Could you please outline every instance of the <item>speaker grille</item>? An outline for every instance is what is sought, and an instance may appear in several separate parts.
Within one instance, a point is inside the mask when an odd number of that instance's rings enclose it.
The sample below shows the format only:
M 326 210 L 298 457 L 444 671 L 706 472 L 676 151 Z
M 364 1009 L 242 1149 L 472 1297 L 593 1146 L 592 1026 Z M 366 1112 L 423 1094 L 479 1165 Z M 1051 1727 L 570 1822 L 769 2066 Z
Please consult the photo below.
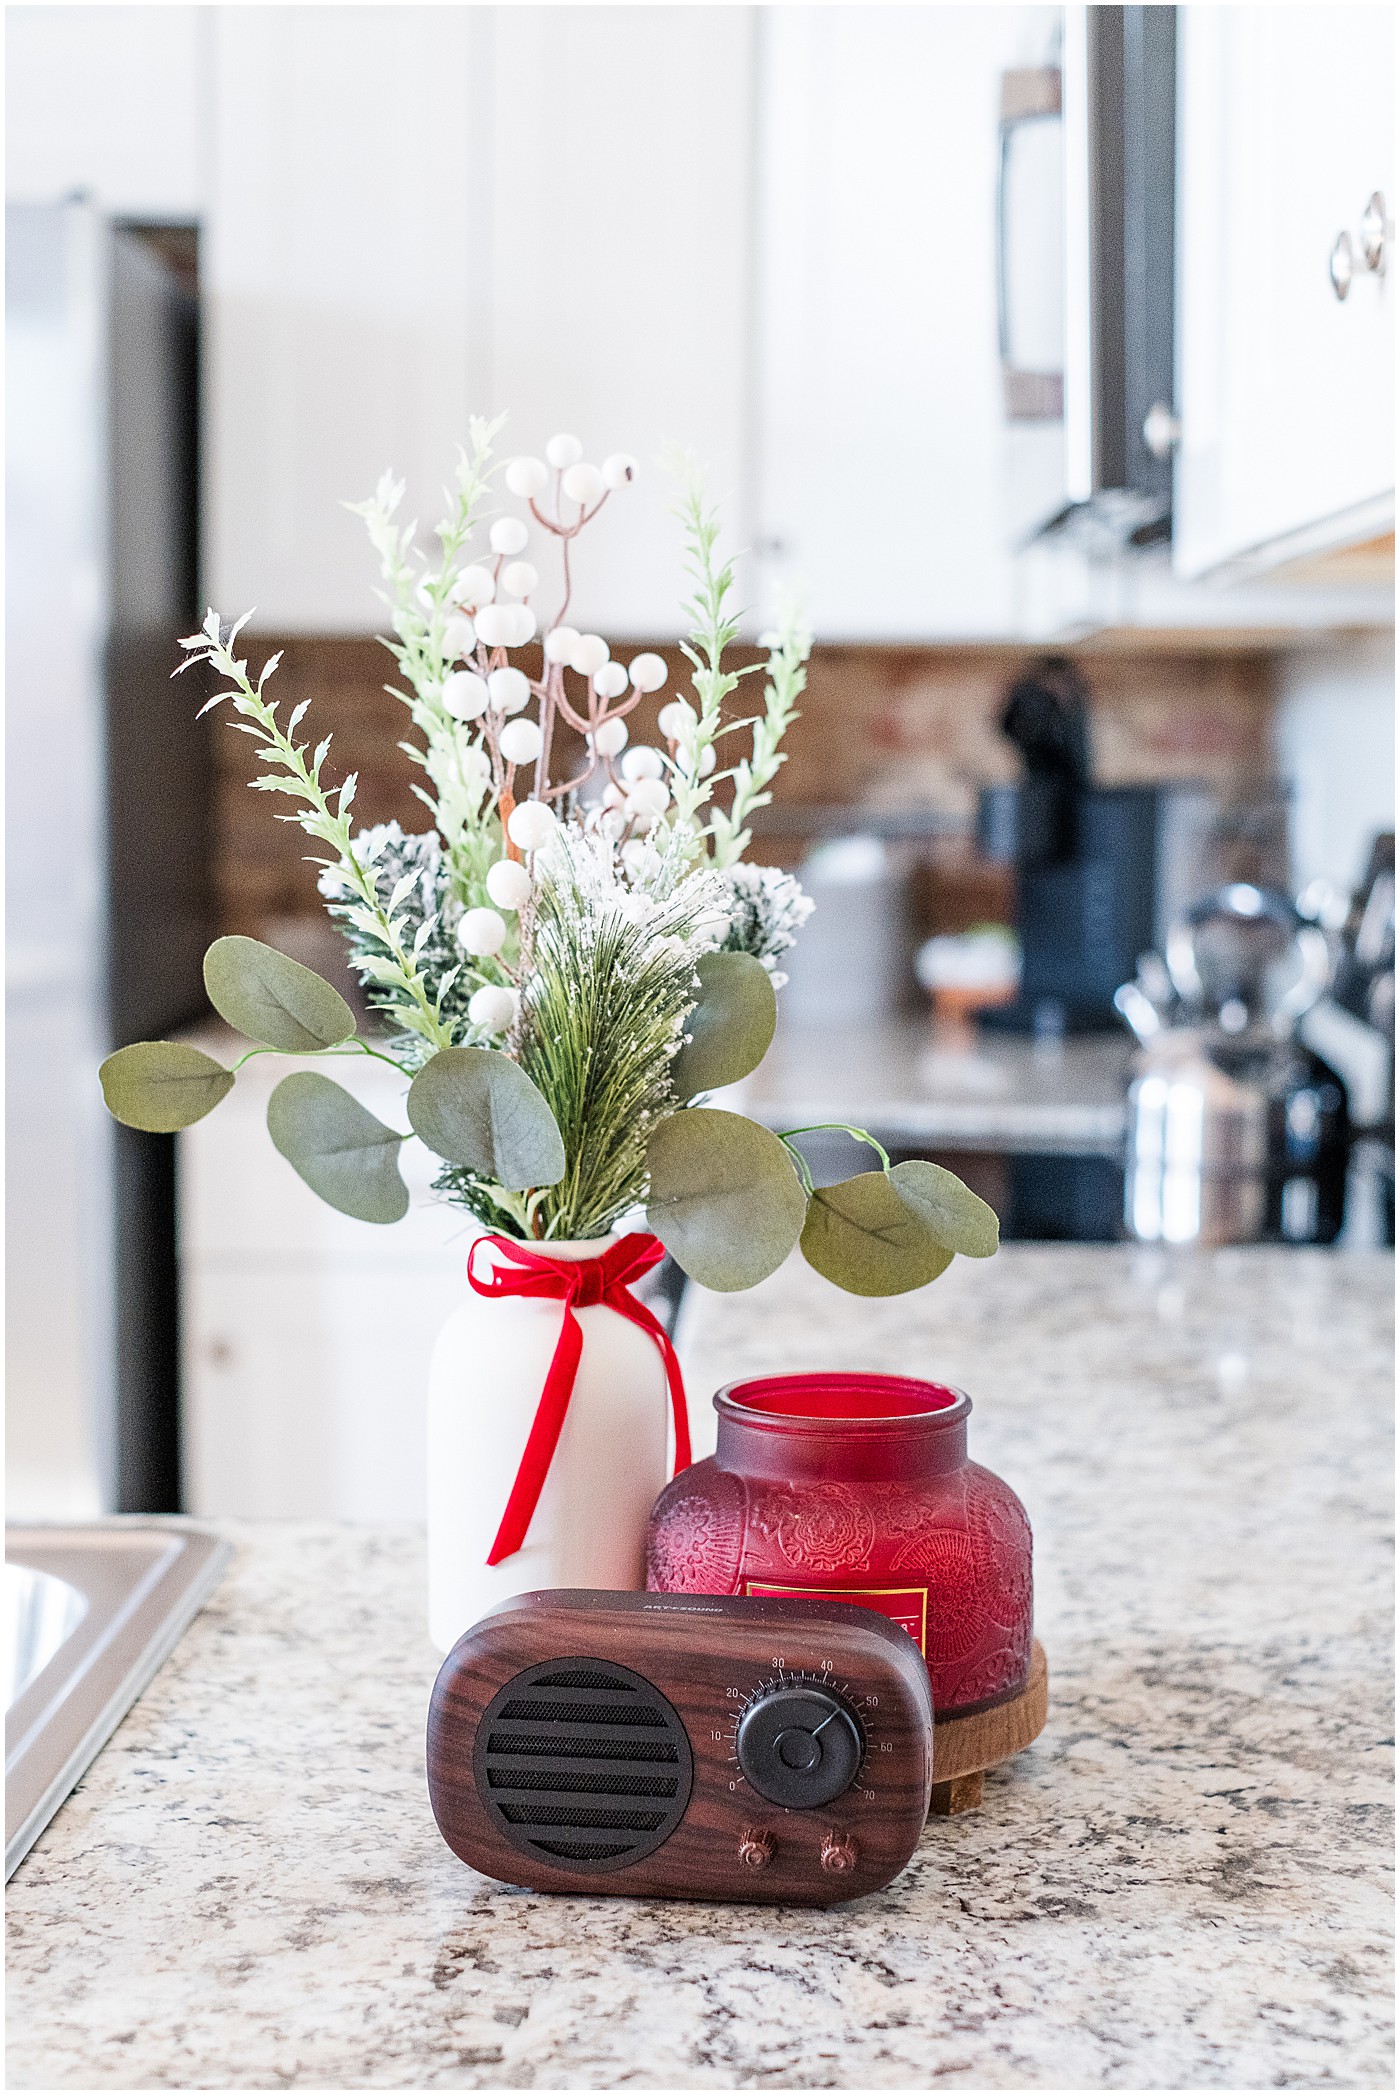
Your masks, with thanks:
M 478 1728 L 474 1767 L 479 1795 L 497 1830 L 517 1849 L 582 1872 L 617 1870 L 654 1852 L 679 1825 L 689 1801 L 693 1771 L 690 1742 L 678 1713 L 650 1681 L 626 1668 L 588 1657 L 551 1660 L 518 1673 L 492 1698 Z

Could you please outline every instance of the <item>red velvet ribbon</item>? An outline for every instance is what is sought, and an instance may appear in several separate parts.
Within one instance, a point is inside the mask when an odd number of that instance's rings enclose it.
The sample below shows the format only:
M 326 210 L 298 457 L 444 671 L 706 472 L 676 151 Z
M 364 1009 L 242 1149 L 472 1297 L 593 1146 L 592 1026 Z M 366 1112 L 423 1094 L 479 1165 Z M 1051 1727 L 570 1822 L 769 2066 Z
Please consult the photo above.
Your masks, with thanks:
M 665 1250 L 657 1238 L 644 1232 L 622 1237 L 596 1257 L 576 1260 L 551 1258 L 547 1249 L 498 1236 L 484 1236 L 474 1242 L 467 1264 L 471 1288 L 484 1297 L 525 1296 L 559 1299 L 564 1304 L 561 1330 L 510 1496 L 487 1563 L 493 1566 L 522 1547 L 561 1434 L 582 1351 L 582 1332 L 574 1310 L 604 1304 L 651 1334 L 663 1357 L 671 1399 L 675 1434 L 675 1473 L 690 1465 L 691 1457 L 685 1394 L 680 1366 L 669 1336 L 654 1314 L 631 1294 L 629 1285 L 660 1262 Z M 486 1244 L 512 1264 L 493 1263 L 484 1280 L 473 1271 L 475 1255 Z

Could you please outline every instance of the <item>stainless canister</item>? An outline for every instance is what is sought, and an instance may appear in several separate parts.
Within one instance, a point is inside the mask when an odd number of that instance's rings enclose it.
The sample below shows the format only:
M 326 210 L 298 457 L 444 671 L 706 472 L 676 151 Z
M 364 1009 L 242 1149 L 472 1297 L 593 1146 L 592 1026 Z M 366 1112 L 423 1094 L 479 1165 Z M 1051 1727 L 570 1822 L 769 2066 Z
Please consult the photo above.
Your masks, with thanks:
M 1267 1103 L 1261 1090 L 1223 1071 L 1209 1058 L 1195 1032 L 1184 1030 L 1164 1034 L 1144 1052 L 1129 1091 L 1124 1215 L 1131 1234 L 1145 1242 L 1221 1244 L 1253 1240 L 1260 1234 L 1265 1214 L 1267 1186 Z

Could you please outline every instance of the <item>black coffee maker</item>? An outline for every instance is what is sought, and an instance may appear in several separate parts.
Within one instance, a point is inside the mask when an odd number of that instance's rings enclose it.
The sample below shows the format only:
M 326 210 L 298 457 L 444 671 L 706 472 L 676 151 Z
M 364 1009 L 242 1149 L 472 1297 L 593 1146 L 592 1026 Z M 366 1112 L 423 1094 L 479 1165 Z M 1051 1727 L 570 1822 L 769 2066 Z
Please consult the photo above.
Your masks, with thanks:
M 1138 956 L 1155 945 L 1164 915 L 1180 906 L 1180 868 L 1193 856 L 1188 837 L 1208 827 L 1211 802 L 1203 788 L 1193 785 L 1102 786 L 1093 784 L 1088 731 L 1088 688 L 1078 668 L 1065 657 L 1047 657 L 1029 667 L 1008 693 L 999 727 L 1022 753 L 1026 773 L 1020 785 L 984 789 L 979 802 L 978 841 L 984 857 L 1015 865 L 1023 975 L 1017 1001 L 981 1015 L 987 1027 L 1046 1035 L 1120 1030 L 1113 993 L 1135 973 Z

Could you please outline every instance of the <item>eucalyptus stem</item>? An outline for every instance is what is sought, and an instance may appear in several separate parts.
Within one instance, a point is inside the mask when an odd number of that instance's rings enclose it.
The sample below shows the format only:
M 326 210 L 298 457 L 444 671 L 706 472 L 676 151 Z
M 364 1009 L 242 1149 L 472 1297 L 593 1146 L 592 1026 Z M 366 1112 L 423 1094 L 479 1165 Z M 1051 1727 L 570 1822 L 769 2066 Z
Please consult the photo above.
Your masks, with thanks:
M 809 1199 L 815 1194 L 815 1184 L 810 1167 L 802 1153 L 784 1137 L 780 1137 L 787 1148 L 805 1192 Z
M 866 1130 L 844 1123 L 818 1123 L 780 1132 L 779 1139 L 790 1145 L 792 1138 L 806 1133 L 834 1131 L 843 1132 L 874 1149 L 880 1157 L 883 1170 L 887 1175 L 891 1168 L 889 1154 L 879 1142 Z M 808 1177 L 809 1191 L 812 1185 Z M 800 1151 L 793 1154 L 800 1156 Z
M 400 1075 L 404 1074 L 403 1065 L 392 1057 L 374 1048 L 357 1036 L 353 1044 L 318 1050 L 303 1051 L 297 1059 L 336 1059 L 353 1055 L 357 1050 L 384 1063 Z M 292 1055 L 293 1051 L 262 1045 L 252 1047 L 230 1066 L 230 1073 L 235 1073 L 256 1057 L 267 1054 Z

